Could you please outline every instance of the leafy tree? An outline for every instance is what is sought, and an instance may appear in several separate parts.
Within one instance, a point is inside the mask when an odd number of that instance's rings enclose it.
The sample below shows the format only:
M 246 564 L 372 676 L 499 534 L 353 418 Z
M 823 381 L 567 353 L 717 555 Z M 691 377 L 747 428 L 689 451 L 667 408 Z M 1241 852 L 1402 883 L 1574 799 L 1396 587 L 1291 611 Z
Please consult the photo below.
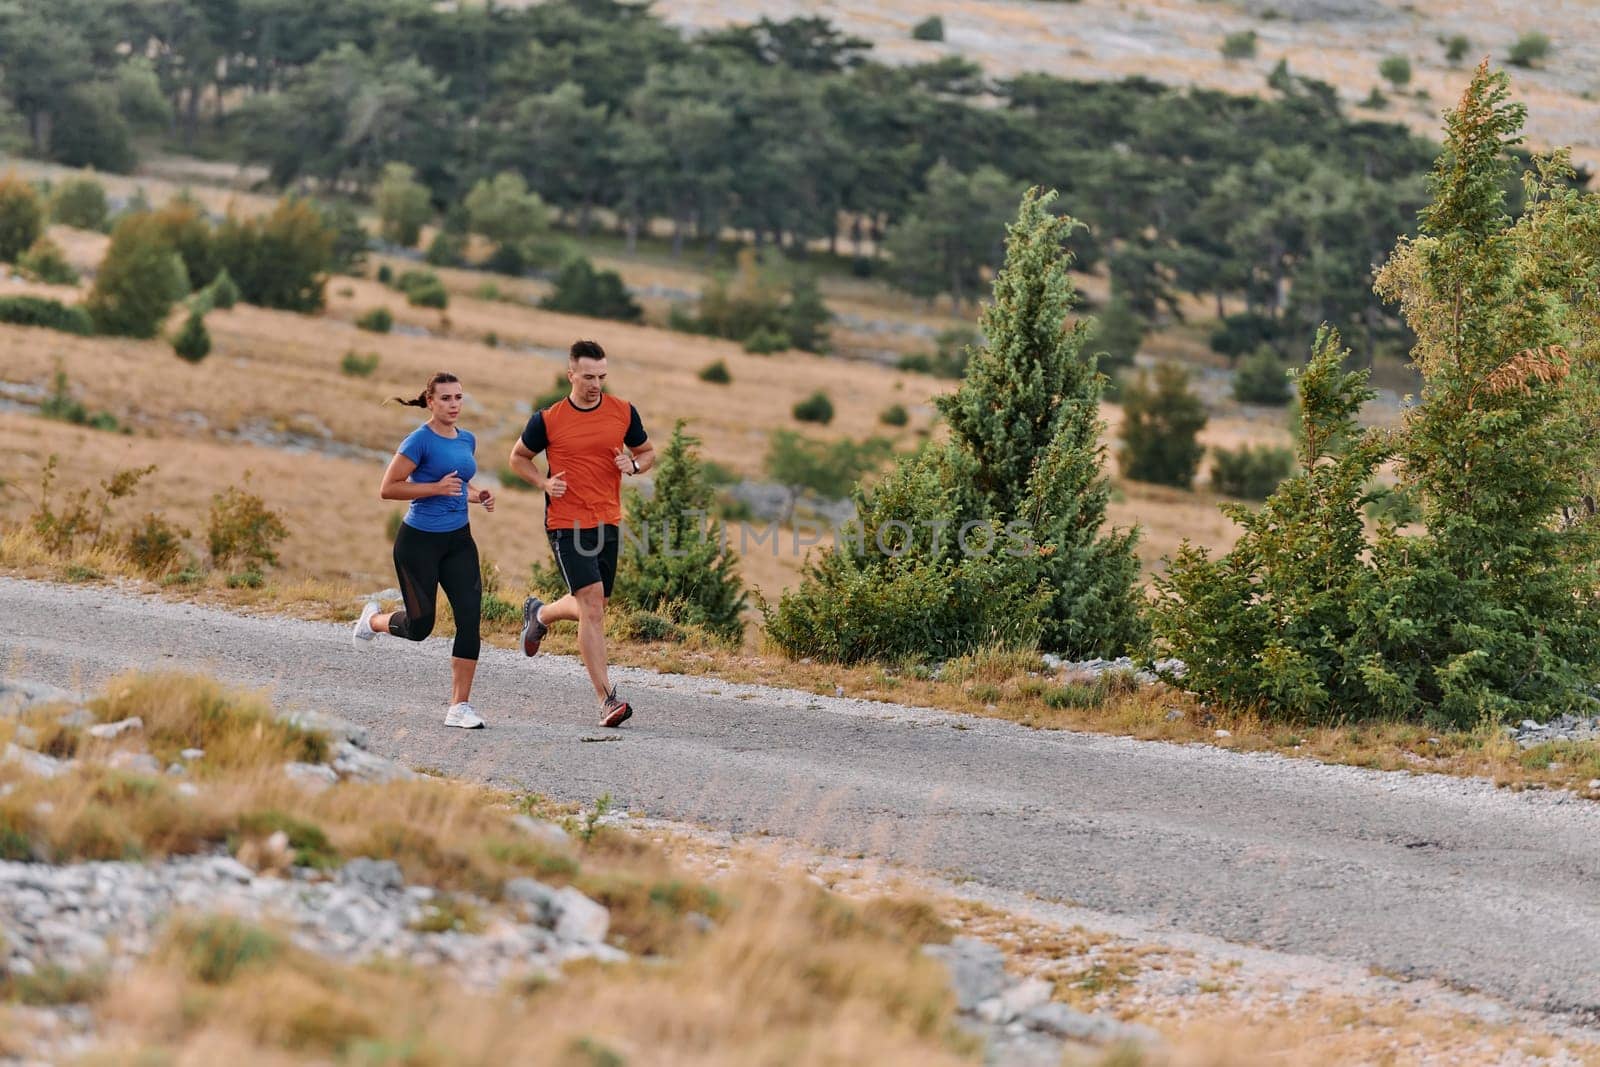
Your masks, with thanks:
M 566 262 L 556 277 L 553 291 L 539 302 L 543 309 L 636 323 L 642 319 L 642 308 L 633 300 L 619 274 L 612 270 L 597 271 L 586 257 L 574 257 Z
M 117 67 L 115 77 L 115 91 L 118 112 L 133 131 L 147 134 L 159 132 L 169 128 L 173 119 L 172 110 L 155 69 L 148 60 L 136 56 Z
M 1274 350 L 1264 347 L 1240 362 L 1235 372 L 1233 382 L 1233 395 L 1239 402 L 1280 406 L 1288 403 L 1292 396 L 1287 369 Z
M 1197 434 L 1208 422 L 1202 400 L 1190 390 L 1188 372 L 1177 364 L 1161 363 L 1155 370 L 1154 378 L 1144 372 L 1125 384 L 1122 393 L 1123 421 L 1120 433 L 1123 443 L 1120 459 L 1123 476 L 1130 479 L 1188 489 L 1192 484 L 1205 448 L 1197 442 Z
M 880 467 L 891 453 L 892 445 L 887 439 L 875 436 L 860 442 L 845 438 L 830 443 L 809 438 L 788 430 L 777 430 L 770 436 L 765 468 L 770 477 L 789 491 L 790 500 L 780 521 L 789 522 L 801 493 L 812 492 L 825 499 L 836 500 L 845 498 L 860 480 Z
M 230 274 L 246 302 L 263 307 L 302 312 L 318 311 L 324 306 L 327 275 L 332 253 L 334 235 L 325 228 L 320 212 L 307 200 L 284 198 L 265 217 L 242 219 L 231 213 L 216 230 L 215 245 L 218 261 Z
M 343 199 L 338 201 L 319 203 L 324 228 L 333 235 L 329 268 L 331 272 L 359 277 L 365 274 L 367 257 L 372 245 L 371 237 L 353 205 Z
M 169 245 L 177 252 L 184 263 L 191 286 L 197 289 L 207 286 L 217 275 L 220 265 L 213 229 L 202 205 L 190 195 L 180 195 L 152 214 L 156 223 L 162 230 Z
M 1294 471 L 1295 455 L 1290 449 L 1269 445 L 1247 446 L 1234 450 L 1216 447 L 1212 451 L 1213 465 L 1211 483 L 1214 491 L 1246 500 L 1265 500 Z
M 927 191 L 911 206 L 907 214 L 890 235 L 888 243 L 896 283 L 918 296 L 930 297 L 947 292 L 959 303 L 963 303 L 981 282 L 983 270 L 998 260 L 1010 204 L 1016 202 L 1015 184 L 996 168 L 985 167 L 968 177 L 941 163 L 927 174 Z
M 86 306 L 99 333 L 145 338 L 155 337 L 173 305 L 190 291 L 184 263 L 169 241 L 167 231 L 153 214 L 146 212 L 124 216 L 113 229 L 110 245 L 98 272 Z
M 13 262 L 27 250 L 43 233 L 44 215 L 39 196 L 33 186 L 19 177 L 12 171 L 0 178 L 0 261 Z
M 549 228 L 548 210 L 538 194 L 529 191 L 524 179 L 518 174 L 507 172 L 476 183 L 465 202 L 472 232 L 480 234 L 502 249 L 512 250 L 525 257 L 533 243 L 547 233 Z
M 413 168 L 403 163 L 389 163 L 384 167 L 382 178 L 375 196 L 375 204 L 380 220 L 380 234 L 385 241 L 407 248 L 417 245 L 422 225 L 432 218 L 433 210 L 429 193 L 426 187 L 415 181 Z
M 1412 69 L 1408 57 L 1395 55 L 1386 57 L 1379 63 L 1379 74 L 1398 90 L 1410 83 L 1412 76 Z
M 198 363 L 208 355 L 211 349 L 211 339 L 202 315 L 199 311 L 192 311 L 185 321 L 184 325 L 172 341 L 173 349 L 178 356 L 191 363 Z
M 743 634 L 742 612 L 747 602 L 735 556 L 727 546 L 724 527 L 712 514 L 714 492 L 694 451 L 699 440 L 686 433 L 681 419 L 659 457 L 650 498 L 635 493 L 629 500 L 627 524 L 635 536 L 626 540 L 621 566 L 628 577 L 621 585 L 625 601 L 634 609 L 663 613 L 676 622 L 699 626 L 725 641 L 737 642 Z
M 73 167 L 93 167 L 99 170 L 117 173 L 130 173 L 137 162 L 131 131 L 121 113 L 115 87 L 106 83 L 93 82 L 71 88 L 56 108 L 51 133 L 52 158 Z
M 109 210 L 104 187 L 91 177 L 72 177 L 61 182 L 53 191 L 50 201 L 50 216 L 56 223 L 86 230 L 103 231 L 107 225 Z

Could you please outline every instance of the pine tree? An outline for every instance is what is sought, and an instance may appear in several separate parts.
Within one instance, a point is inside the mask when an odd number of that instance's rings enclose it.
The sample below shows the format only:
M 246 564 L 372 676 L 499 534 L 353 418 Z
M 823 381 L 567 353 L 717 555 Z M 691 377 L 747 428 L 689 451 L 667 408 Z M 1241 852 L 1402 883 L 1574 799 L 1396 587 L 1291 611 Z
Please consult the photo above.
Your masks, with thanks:
M 747 602 L 735 555 L 726 547 L 724 525 L 712 517 L 713 492 L 694 450 L 698 439 L 685 433 L 681 419 L 659 455 L 651 498 L 635 495 L 629 502 L 627 523 L 632 537 L 625 539 L 623 562 L 628 579 L 620 584 L 628 603 L 637 609 L 668 614 L 676 622 L 697 625 L 731 643 L 743 636 L 742 612 Z
M 190 363 L 198 363 L 208 355 L 211 349 L 211 340 L 200 311 L 192 311 L 187 318 L 184 325 L 173 339 L 172 343 L 175 353 Z
M 39 196 L 32 185 L 12 172 L 0 177 L 0 261 L 13 262 L 20 256 L 40 237 L 44 229 L 44 209 Z
M 94 288 L 85 303 L 100 333 L 145 338 L 154 337 L 175 302 L 187 294 L 189 285 L 182 259 L 169 242 L 161 224 L 151 213 L 143 212 L 124 216 L 114 228 L 109 248 L 96 276 Z

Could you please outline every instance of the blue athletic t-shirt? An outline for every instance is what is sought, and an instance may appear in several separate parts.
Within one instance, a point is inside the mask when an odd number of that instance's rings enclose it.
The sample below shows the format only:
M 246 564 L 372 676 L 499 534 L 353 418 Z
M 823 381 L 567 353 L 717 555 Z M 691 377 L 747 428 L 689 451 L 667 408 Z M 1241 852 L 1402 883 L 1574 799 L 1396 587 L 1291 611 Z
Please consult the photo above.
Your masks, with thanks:
M 406 524 L 425 532 L 451 532 L 468 524 L 467 483 L 476 475 L 475 438 L 470 432 L 458 427 L 455 438 L 444 438 L 424 423 L 406 437 L 397 450 L 417 465 L 408 480 L 414 483 L 436 483 L 454 471 L 462 481 L 461 493 L 455 497 L 435 496 L 413 500 L 404 519 Z

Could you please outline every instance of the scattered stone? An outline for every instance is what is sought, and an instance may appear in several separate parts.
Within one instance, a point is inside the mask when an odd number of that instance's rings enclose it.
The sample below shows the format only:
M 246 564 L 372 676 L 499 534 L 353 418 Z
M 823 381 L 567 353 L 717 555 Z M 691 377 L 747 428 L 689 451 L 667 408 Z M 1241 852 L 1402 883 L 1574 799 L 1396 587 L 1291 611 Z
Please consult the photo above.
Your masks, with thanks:
M 564 845 L 571 839 L 563 828 L 552 822 L 523 814 L 517 814 L 510 817 L 510 822 L 529 836 L 553 845 Z
M 1541 724 L 1530 719 L 1525 720 L 1518 726 L 1507 725 L 1502 728 L 1520 747 L 1527 748 L 1542 743 L 1565 742 L 1600 741 L 1600 716 L 1589 717 L 1568 713 Z
M 364 857 L 357 857 L 346 862 L 340 870 L 339 877 L 341 884 L 358 886 L 377 892 L 398 892 L 404 889 L 404 875 L 398 864 L 392 860 L 376 860 Z
M 1216 729 L 1213 735 L 1218 738 L 1224 738 L 1231 737 L 1231 731 L 1224 729 Z
M 156 776 L 163 773 L 162 764 L 150 753 L 120 750 L 110 754 L 106 761 L 106 765 L 114 769 L 126 771 L 136 774 Z
M 300 762 L 292 762 L 284 765 L 285 775 L 303 787 L 319 792 L 336 784 L 339 780 L 339 775 L 333 768 L 325 765 Z
M 98 724 L 88 727 L 86 731 L 90 736 L 100 739 L 114 739 L 135 731 L 142 731 L 144 725 L 141 716 L 132 716 L 115 722 Z
M 1015 984 L 996 996 L 988 998 L 978 1005 L 975 1012 L 981 1020 L 998 1025 L 1009 1023 L 1031 1009 L 1049 1002 L 1053 991 L 1052 983 L 1034 977 Z
M 19 747 L 13 743 L 8 742 L 3 753 L 0 757 L 0 762 L 20 764 L 24 771 L 37 777 L 52 778 L 67 771 L 73 763 L 69 760 L 60 760 L 42 753 Z
M 64 689 L 42 683 L 19 680 L 0 679 L 0 717 L 12 717 L 38 705 L 61 703 L 77 706 L 81 704 L 81 697 Z
M 559 906 L 559 915 L 555 923 L 554 932 L 559 939 L 582 944 L 598 944 L 603 942 L 609 927 L 609 912 L 605 907 L 595 902 L 573 887 L 567 886 L 558 891 L 556 895 Z
M 506 881 L 502 893 L 504 899 L 518 906 L 525 919 L 547 928 L 553 928 L 560 914 L 560 906 L 556 890 L 531 878 L 519 877 Z
M 59 722 L 64 726 L 71 728 L 81 728 L 89 726 L 95 723 L 94 715 L 85 708 L 80 707 L 72 709 L 60 717 Z
M 185 748 L 180 753 L 180 757 L 185 761 L 192 761 L 200 759 L 204 756 L 204 750 L 197 748 Z
M 276 716 L 281 721 L 306 731 L 325 734 L 334 742 L 346 742 L 361 748 L 368 747 L 368 733 L 365 728 L 338 717 L 321 712 L 308 710 L 283 711 Z
M 1043 653 L 1040 660 L 1052 671 L 1074 674 L 1091 681 L 1101 675 L 1109 673 L 1132 673 L 1139 684 L 1153 684 L 1167 676 L 1180 679 L 1186 674 L 1187 666 L 1182 660 L 1171 658 L 1156 660 L 1142 667 L 1132 657 L 1121 657 L 1111 660 L 1100 658 L 1081 661 L 1070 661 L 1051 653 Z
M 1181 709 L 1171 708 L 1166 711 L 1165 721 L 1170 722 L 1178 721 L 1184 718 L 1185 714 Z
M 1059 1002 L 1049 1002 L 1029 1009 L 1022 1016 L 1023 1022 L 1030 1028 L 1068 1040 L 1105 1044 L 1128 1042 L 1144 1044 L 1156 1044 L 1160 1036 L 1148 1027 L 1125 1023 L 1110 1017 L 1082 1012 Z
M 943 961 L 950 972 L 959 1011 L 974 1012 L 978 1005 L 992 997 L 997 997 L 1006 988 L 1007 980 L 1004 970 L 1004 956 L 998 948 L 975 938 L 955 937 L 948 945 L 927 945 L 923 947 L 923 953 Z
M 348 740 L 337 744 L 331 766 L 340 779 L 380 784 L 418 777 L 416 773 L 394 761 L 371 753 Z

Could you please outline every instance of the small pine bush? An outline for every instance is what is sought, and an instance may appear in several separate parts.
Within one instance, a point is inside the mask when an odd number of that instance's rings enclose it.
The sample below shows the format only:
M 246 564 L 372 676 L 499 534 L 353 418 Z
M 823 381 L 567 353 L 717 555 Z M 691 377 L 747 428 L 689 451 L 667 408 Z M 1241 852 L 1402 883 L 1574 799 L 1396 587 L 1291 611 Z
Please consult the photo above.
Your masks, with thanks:
M 1236 60 L 1253 58 L 1256 54 L 1258 38 L 1254 30 L 1245 30 L 1227 35 L 1222 42 L 1220 50 L 1223 57 L 1230 60 Z
M 705 366 L 698 374 L 698 378 L 703 381 L 716 384 L 731 384 L 732 378 L 725 361 L 719 359 Z
M 183 326 L 171 342 L 176 354 L 190 363 L 198 363 L 208 355 L 211 349 L 211 340 L 202 315 L 199 311 L 192 311 L 188 316 Z
M 1389 56 L 1381 60 L 1379 66 L 1379 74 L 1398 90 L 1410 83 L 1412 76 L 1412 68 L 1409 59 L 1404 56 Z
M 64 305 L 57 301 L 28 295 L 0 297 L 0 321 L 14 325 L 37 326 L 85 336 L 94 333 L 94 324 L 88 312 L 82 307 Z
M 190 535 L 188 531 L 175 526 L 155 513 L 150 513 L 128 533 L 127 546 L 128 558 L 150 578 L 160 578 L 171 572 L 179 561 L 183 550 L 182 540 Z
M 347 351 L 342 358 L 340 368 L 344 375 L 354 377 L 370 377 L 375 371 L 381 359 L 377 353 L 368 353 L 364 354 L 353 351 Z
M 448 267 L 457 266 L 462 262 L 466 248 L 466 235 L 440 230 L 429 244 L 424 256 L 425 261 L 433 266 Z
M 633 299 L 618 273 L 610 270 L 597 271 L 586 257 L 573 257 L 562 266 L 555 280 L 553 291 L 539 303 L 543 309 L 628 322 L 639 322 L 643 315 L 642 309 Z
M 219 272 L 207 289 L 209 300 L 214 308 L 224 310 L 232 309 L 239 301 L 241 294 L 229 271 L 224 267 Z
M 44 232 L 44 210 L 37 192 L 32 185 L 13 173 L 8 173 L 0 179 L 0 262 L 15 262 Z
M 760 326 L 743 340 L 743 348 L 747 353 L 765 355 L 788 350 L 792 346 L 789 336 L 781 330 L 776 330 Z
M 376 274 L 376 280 L 381 284 L 387 286 L 392 284 L 394 276 L 392 269 L 388 264 L 380 264 Z
M 151 213 L 126 214 L 114 227 L 111 242 L 86 304 L 99 333 L 140 338 L 154 338 L 174 304 L 190 291 L 184 262 L 172 246 L 159 220 Z
M 1542 32 L 1531 31 L 1520 36 L 1508 53 L 1508 62 L 1514 65 L 1524 67 L 1532 67 L 1540 60 L 1547 56 L 1551 48 L 1551 39 Z
M 389 333 L 392 329 L 394 322 L 392 313 L 385 307 L 376 307 L 362 314 L 355 323 L 358 328 L 371 332 L 380 333 Z
M 411 305 L 441 309 L 447 308 L 449 301 L 448 292 L 436 274 L 431 271 L 410 270 L 401 274 L 395 281 L 395 287 L 406 295 L 408 301 Z
M 1124 414 L 1121 436 L 1124 444 L 1119 458 L 1123 475 L 1129 479 L 1182 488 L 1190 488 L 1205 450 L 1197 441 L 1198 432 L 1206 425 L 1207 417 L 1201 399 L 1190 390 L 1188 372 L 1175 364 L 1165 363 L 1158 366 L 1153 380 L 1143 373 L 1124 386 L 1122 403 Z
M 905 427 L 909 421 L 909 415 L 904 405 L 896 403 L 884 409 L 879 416 L 879 420 L 882 424 L 894 427 Z
M 54 222 L 75 228 L 103 232 L 108 227 L 109 205 L 103 185 L 91 178 L 78 177 L 65 180 L 54 190 L 50 202 L 50 215 Z
M 18 268 L 27 276 L 44 284 L 75 285 L 78 280 L 78 273 L 67 261 L 61 248 L 47 236 L 41 235 L 17 261 Z
M 913 27 L 911 35 L 913 39 L 921 41 L 938 42 L 944 41 L 945 35 L 944 23 L 941 17 L 937 15 L 932 15 L 919 22 Z
M 1459 63 L 1465 56 L 1471 47 L 1470 39 L 1462 34 L 1456 34 L 1443 42 L 1447 61 L 1453 64 Z
M 1293 395 L 1287 370 L 1271 347 L 1264 347 L 1240 362 L 1233 379 L 1233 395 L 1239 402 L 1277 406 L 1286 405 Z
M 213 496 L 208 519 L 208 546 L 213 566 L 220 567 L 234 560 L 244 563 L 247 570 L 259 573 L 262 566 L 278 564 L 278 547 L 290 534 L 281 516 L 270 509 L 260 497 L 238 486 L 232 486 Z
M 831 422 L 835 414 L 832 402 L 824 392 L 818 391 L 794 405 L 792 412 L 795 419 L 804 422 L 810 422 L 825 425 Z
M 1261 446 L 1244 446 L 1236 450 L 1213 448 L 1212 488 L 1219 493 L 1247 500 L 1265 500 L 1293 471 L 1295 459 L 1291 449 L 1261 444 Z

